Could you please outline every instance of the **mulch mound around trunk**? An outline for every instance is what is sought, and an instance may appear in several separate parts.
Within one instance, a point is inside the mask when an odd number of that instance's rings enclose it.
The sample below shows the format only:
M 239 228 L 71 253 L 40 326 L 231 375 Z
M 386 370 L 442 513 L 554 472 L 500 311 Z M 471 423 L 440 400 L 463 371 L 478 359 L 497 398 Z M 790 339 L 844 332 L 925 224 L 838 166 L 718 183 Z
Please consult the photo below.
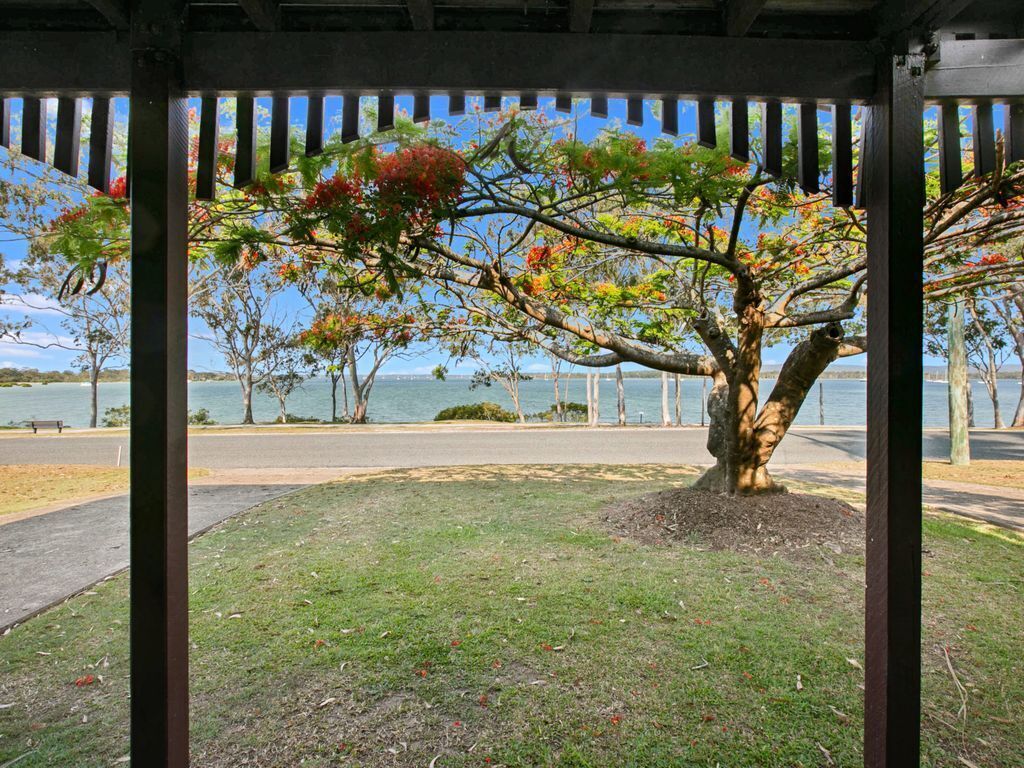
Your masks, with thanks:
M 820 496 L 791 493 L 773 493 L 744 497 L 686 488 L 677 488 L 622 501 L 605 508 L 601 513 L 615 534 L 648 544 L 665 545 L 677 542 L 714 550 L 729 550 L 768 556 L 776 554 L 791 556 L 860 553 L 864 548 L 864 514 L 845 502 Z

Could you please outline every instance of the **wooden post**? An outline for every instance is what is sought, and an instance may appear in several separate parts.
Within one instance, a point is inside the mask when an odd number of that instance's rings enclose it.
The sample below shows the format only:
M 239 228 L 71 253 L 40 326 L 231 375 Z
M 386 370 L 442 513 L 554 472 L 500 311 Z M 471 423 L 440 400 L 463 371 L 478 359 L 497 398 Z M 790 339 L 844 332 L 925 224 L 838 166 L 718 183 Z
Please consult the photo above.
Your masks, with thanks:
M 131 361 L 130 532 L 131 764 L 159 768 L 186 768 L 189 762 L 188 731 L 186 388 L 187 163 L 188 125 L 185 95 L 180 87 L 178 55 L 183 8 L 181 0 L 137 0 L 132 3 L 132 58 L 130 132 L 141 139 L 131 143 Z
M 924 202 L 923 125 L 924 56 L 916 55 L 882 55 L 866 145 L 868 233 L 867 255 L 871 294 L 868 312 L 867 475 L 865 742 L 864 760 L 867 768 L 901 768 L 920 764 L 921 512 L 923 266 L 922 211 Z

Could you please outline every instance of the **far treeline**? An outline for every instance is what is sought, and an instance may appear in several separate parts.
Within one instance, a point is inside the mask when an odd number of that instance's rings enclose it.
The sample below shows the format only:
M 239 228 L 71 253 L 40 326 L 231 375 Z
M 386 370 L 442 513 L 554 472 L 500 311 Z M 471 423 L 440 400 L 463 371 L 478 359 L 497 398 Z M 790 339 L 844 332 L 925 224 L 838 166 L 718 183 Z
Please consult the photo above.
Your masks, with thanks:
M 644 368 L 661 377 L 663 422 L 669 422 L 669 377 L 700 376 L 707 382 L 708 449 L 715 462 L 697 486 L 730 492 L 755 493 L 776 489 L 767 465 L 820 377 L 858 376 L 829 366 L 867 353 L 871 288 L 865 251 L 869 221 L 865 210 L 833 207 L 827 170 L 807 194 L 798 186 L 797 115 L 788 109 L 781 173 L 766 172 L 757 110 L 752 114 L 750 163 L 730 157 L 727 114 L 716 142 L 698 143 L 692 135 L 646 141 L 614 122 L 592 136 L 581 135 L 578 120 L 548 110 L 469 111 L 454 123 L 397 117 L 393 129 L 373 132 L 373 102 L 367 98 L 359 139 L 331 135 L 318 157 L 296 152 L 284 173 L 269 172 L 269 119 L 260 117 L 257 178 L 236 186 L 233 135 L 220 137 L 215 200 L 192 200 L 189 222 L 189 311 L 239 386 L 242 422 L 251 424 L 254 391 L 277 398 L 280 422 L 288 421 L 287 400 L 309 376 L 326 376 L 331 384 L 331 421 L 366 422 L 377 373 L 390 361 L 433 351 L 448 359 L 433 372 L 439 380 L 466 363 L 477 369 L 470 386 L 504 388 L 518 420 L 525 421 L 518 384 L 531 378 L 538 360 L 549 360 L 556 415 L 564 415 L 564 376 L 590 370 L 586 409 L 600 414 L 595 377 L 614 370 L 620 423 L 625 419 L 623 366 Z M 25 258 L 0 270 L 4 304 L 26 308 L 23 321 L 0 319 L 0 341 L 73 349 L 93 386 L 92 422 L 96 419 L 95 385 L 106 366 L 124 366 L 129 346 L 126 302 L 130 259 L 130 202 L 123 176 L 104 194 L 39 170 L 19 174 L 19 156 L 11 154 L 12 173 L 0 179 L 0 225 L 31 243 Z M 969 400 L 963 371 L 971 367 L 983 380 L 1000 428 L 998 371 L 1024 361 L 1024 165 L 1008 159 L 1000 135 L 995 163 L 975 174 L 972 151 L 965 152 L 964 184 L 945 195 L 939 183 L 937 125 L 924 121 L 921 152 L 928 171 L 922 225 L 924 287 L 921 296 L 928 353 L 963 361 L 956 378 L 959 401 Z M 816 167 L 830 169 L 832 156 L 828 126 L 821 125 Z M 63 313 L 62 328 L 41 329 L 38 319 Z M 1024 385 L 1011 424 L 1024 426 Z M 765 360 L 786 355 L 777 371 Z M 225 99 L 225 126 L 235 119 Z
M 42 371 L 32 368 L 1 367 L 0 372 L 0 384 L 14 384 L 85 383 L 91 380 L 89 370 Z M 97 376 L 99 382 L 128 382 L 130 378 L 130 370 L 125 368 L 102 369 Z M 189 381 L 234 381 L 234 376 L 229 373 L 188 371 Z

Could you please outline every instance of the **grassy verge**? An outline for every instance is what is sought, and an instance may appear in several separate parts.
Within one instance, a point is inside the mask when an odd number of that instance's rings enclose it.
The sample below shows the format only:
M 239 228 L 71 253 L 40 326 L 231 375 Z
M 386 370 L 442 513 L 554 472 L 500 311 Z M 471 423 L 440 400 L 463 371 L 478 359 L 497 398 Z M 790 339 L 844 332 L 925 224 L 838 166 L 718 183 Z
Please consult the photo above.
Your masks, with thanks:
M 5 515 L 49 506 L 54 504 L 127 491 L 129 483 L 128 467 L 119 467 L 80 465 L 0 465 L 0 519 Z M 189 473 L 190 478 L 207 474 L 208 470 L 192 469 Z
M 192 543 L 190 597 L 193 764 L 205 766 L 429 766 L 515 766 L 805 766 L 861 764 L 863 557 L 853 552 L 792 561 L 680 546 L 646 547 L 607 535 L 599 510 L 609 502 L 684 481 L 694 475 L 678 468 L 520 467 L 396 471 L 324 485 L 270 502 Z M 1018 766 L 1024 750 L 1018 703 L 1024 699 L 1024 669 L 1019 652 L 1024 545 L 1019 537 L 945 519 L 928 519 L 925 538 L 924 765 Z M 127 579 L 120 576 L 12 631 L 0 645 L 0 763 L 21 756 L 18 766 L 109 766 L 127 752 Z
M 947 462 L 927 461 L 923 463 L 923 478 L 927 480 L 941 480 L 1004 487 L 1024 488 L 1024 460 L 975 460 L 964 466 L 953 466 Z

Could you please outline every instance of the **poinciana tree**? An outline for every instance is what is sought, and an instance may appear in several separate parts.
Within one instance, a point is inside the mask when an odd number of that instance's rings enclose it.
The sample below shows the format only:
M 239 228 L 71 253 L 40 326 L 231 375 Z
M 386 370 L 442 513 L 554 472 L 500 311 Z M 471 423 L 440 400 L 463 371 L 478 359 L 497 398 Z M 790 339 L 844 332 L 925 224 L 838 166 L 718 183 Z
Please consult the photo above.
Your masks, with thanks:
M 662 139 L 651 145 L 627 133 L 612 129 L 585 143 L 540 116 L 504 115 L 480 122 L 475 142 L 399 142 L 393 153 L 357 144 L 337 149 L 315 174 L 304 172 L 292 194 L 266 194 L 260 205 L 276 212 L 276 238 L 303 252 L 304 269 L 327 272 L 354 265 L 393 292 L 413 284 L 444 313 L 461 313 L 483 327 L 531 341 L 575 364 L 599 368 L 629 361 L 667 372 L 711 377 L 709 449 L 718 462 L 700 481 L 703 486 L 747 493 L 775 488 L 766 466 L 817 377 L 835 358 L 865 352 L 864 315 L 867 294 L 865 219 L 860 211 L 831 208 L 826 194 L 804 197 L 789 179 L 795 173 L 795 145 L 786 144 L 785 178 L 776 181 L 755 164 L 737 164 L 722 150 Z M 1011 237 L 1024 219 L 1019 206 L 1024 170 L 1000 165 L 998 174 L 968 183 L 953 195 L 929 198 L 925 213 L 927 293 L 933 295 L 1017 279 L 1022 267 L 1020 258 L 978 264 L 968 258 L 977 242 Z M 771 392 L 762 397 L 759 376 L 764 346 L 783 342 L 792 346 Z M 822 137 L 822 166 L 828 165 L 828 144 Z

